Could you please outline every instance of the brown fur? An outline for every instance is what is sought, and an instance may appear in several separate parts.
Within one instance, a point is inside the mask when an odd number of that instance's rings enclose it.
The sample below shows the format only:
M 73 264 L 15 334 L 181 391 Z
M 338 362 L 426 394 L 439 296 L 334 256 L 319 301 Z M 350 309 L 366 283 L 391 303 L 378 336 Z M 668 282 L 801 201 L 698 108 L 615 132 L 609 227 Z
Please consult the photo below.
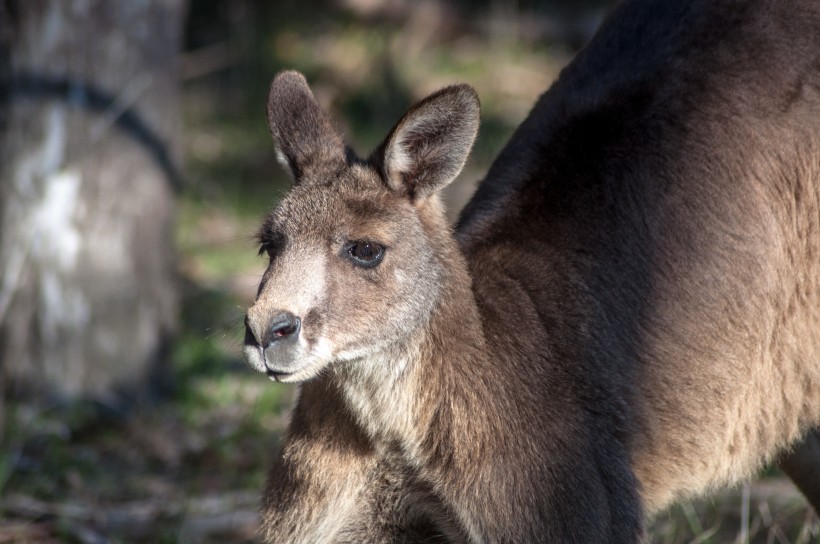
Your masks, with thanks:
M 272 259 L 249 315 L 245 351 L 251 365 L 275 379 L 303 383 L 281 456 L 271 470 L 263 511 L 264 536 L 271 542 L 637 542 L 643 538 L 644 518 L 678 500 L 737 482 L 780 454 L 783 466 L 818 507 L 816 436 L 809 430 L 820 425 L 820 34 L 820 7 L 808 0 L 696 1 L 688 3 L 637 0 L 623 5 L 536 106 L 499 157 L 460 220 L 456 238 L 449 230 L 437 193 L 460 171 L 475 135 L 478 111 L 476 95 L 466 86 L 449 87 L 413 106 L 369 161 L 361 161 L 345 148 L 300 75 L 287 71 L 274 79 L 269 104 L 270 131 L 297 185 L 265 223 L 259 237 Z M 260 345 L 273 320 L 285 310 L 301 318 L 301 330 L 292 337 Z M 383 261 L 369 269 L 349 259 L 350 242 L 360 239 L 385 246 Z

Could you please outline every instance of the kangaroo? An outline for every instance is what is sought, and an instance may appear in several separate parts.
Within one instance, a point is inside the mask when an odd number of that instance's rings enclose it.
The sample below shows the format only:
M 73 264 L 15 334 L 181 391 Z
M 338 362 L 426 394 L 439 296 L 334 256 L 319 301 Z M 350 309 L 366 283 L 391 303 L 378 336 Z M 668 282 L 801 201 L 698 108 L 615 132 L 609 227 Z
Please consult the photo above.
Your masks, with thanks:
M 259 240 L 270 261 L 246 320 L 245 356 L 249 364 L 275 381 L 302 384 L 280 455 L 270 472 L 262 509 L 264 538 L 275 543 L 362 542 L 641 542 L 648 517 L 680 499 L 701 495 L 751 476 L 763 463 L 777 459 L 819 509 L 820 341 L 820 5 L 814 0 L 638 0 L 622 3 L 544 95 L 505 146 L 452 231 L 439 194 L 461 171 L 478 130 L 480 101 L 469 85 L 448 86 L 411 107 L 369 159 L 359 159 L 345 144 L 299 74 L 288 71 L 274 77 L 268 102 L 268 121 L 278 156 L 296 183 L 260 228 Z

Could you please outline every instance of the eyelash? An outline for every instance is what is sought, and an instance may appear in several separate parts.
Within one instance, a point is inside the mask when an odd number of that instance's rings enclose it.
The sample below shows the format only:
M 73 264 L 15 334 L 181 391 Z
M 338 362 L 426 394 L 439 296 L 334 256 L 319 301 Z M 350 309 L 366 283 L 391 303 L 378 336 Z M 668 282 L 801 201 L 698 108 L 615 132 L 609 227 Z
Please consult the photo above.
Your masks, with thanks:
M 273 236 L 260 236 L 260 247 L 258 253 L 261 257 L 266 252 L 272 260 L 281 250 L 285 244 L 285 240 L 283 236 L 275 235 Z

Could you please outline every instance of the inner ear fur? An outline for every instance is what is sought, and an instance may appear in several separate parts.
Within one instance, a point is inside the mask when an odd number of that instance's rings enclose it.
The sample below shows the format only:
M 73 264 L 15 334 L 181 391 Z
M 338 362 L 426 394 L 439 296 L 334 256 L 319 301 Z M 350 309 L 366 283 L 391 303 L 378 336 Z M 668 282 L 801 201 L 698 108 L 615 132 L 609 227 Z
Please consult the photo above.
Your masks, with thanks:
M 422 199 L 440 190 L 453 181 L 463 168 L 476 137 L 479 125 L 480 107 L 477 94 L 469 85 L 461 84 L 444 88 L 422 100 L 410 109 L 395 126 L 375 155 L 376 161 L 380 163 L 385 181 L 392 190 L 408 195 L 413 200 Z
M 267 115 L 269 128 L 275 145 L 278 159 L 289 171 L 297 183 L 303 180 L 312 169 L 329 166 L 343 165 L 345 161 L 345 148 L 342 137 L 335 129 L 329 117 L 317 102 L 302 74 L 294 71 L 284 71 L 276 75 L 271 84 L 267 105 Z

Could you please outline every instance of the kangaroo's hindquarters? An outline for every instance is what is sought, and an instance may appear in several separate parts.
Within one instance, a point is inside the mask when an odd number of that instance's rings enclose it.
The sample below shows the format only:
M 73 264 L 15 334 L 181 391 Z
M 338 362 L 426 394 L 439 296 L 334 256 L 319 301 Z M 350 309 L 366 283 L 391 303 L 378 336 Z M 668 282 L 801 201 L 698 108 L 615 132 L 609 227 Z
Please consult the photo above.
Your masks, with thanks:
M 625 2 L 538 103 L 506 147 L 462 215 L 459 232 L 468 261 L 477 262 L 503 251 L 505 271 L 516 278 L 549 328 L 555 353 L 571 341 L 584 347 L 562 370 L 583 372 L 589 409 L 615 414 L 628 423 L 625 438 L 645 509 L 651 513 L 681 498 L 694 496 L 745 478 L 800 439 L 820 418 L 820 90 L 820 5 L 798 0 L 785 2 Z M 481 283 L 482 262 L 474 267 L 476 284 Z M 534 260 L 533 248 L 545 248 Z M 559 328 L 569 320 L 570 332 Z M 547 310 L 561 308 L 557 317 Z

